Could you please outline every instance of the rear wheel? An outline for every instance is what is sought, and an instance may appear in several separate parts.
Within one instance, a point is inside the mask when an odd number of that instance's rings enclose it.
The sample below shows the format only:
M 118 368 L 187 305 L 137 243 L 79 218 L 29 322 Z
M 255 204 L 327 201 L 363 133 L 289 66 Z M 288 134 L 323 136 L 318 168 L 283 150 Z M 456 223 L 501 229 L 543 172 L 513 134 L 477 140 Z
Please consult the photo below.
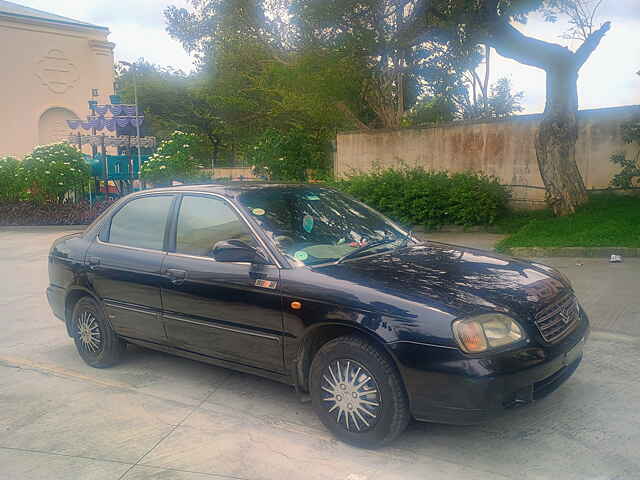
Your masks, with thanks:
M 408 402 L 400 376 L 388 355 L 383 350 L 359 336 L 347 336 L 335 339 L 324 345 L 317 353 L 312 363 L 310 377 L 313 407 L 323 423 L 335 436 L 346 442 L 359 447 L 374 448 L 392 442 L 406 427 L 410 418 Z
M 75 305 L 72 316 L 73 337 L 77 350 L 84 361 L 89 365 L 96 368 L 105 368 L 113 365 L 118 362 L 125 348 L 125 343 L 115 333 L 104 317 L 97 303 L 91 297 L 83 297 Z

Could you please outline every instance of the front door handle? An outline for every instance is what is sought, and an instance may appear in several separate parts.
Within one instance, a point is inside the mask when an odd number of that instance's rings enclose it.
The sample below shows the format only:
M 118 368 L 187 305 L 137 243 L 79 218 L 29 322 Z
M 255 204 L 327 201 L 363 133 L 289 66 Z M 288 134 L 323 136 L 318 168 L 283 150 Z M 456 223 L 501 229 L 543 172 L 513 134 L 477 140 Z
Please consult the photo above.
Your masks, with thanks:
M 87 265 L 88 263 L 90 269 L 94 270 L 99 264 L 100 266 L 100 261 L 101 261 L 99 257 L 92 256 L 88 256 L 90 257 L 87 257 Z
M 175 269 L 167 269 L 166 272 L 169 279 L 173 285 L 179 285 L 183 283 L 185 281 L 187 272 L 183 270 Z

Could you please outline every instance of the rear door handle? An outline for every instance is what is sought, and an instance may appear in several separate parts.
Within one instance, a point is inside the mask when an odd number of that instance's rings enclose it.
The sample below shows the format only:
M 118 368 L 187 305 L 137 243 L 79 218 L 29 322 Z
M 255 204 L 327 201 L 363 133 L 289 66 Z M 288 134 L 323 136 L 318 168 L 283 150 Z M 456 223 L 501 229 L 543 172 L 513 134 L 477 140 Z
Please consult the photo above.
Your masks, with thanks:
M 179 285 L 183 283 L 186 278 L 187 271 L 176 269 L 167 269 L 166 272 L 168 277 L 172 284 L 177 285 Z

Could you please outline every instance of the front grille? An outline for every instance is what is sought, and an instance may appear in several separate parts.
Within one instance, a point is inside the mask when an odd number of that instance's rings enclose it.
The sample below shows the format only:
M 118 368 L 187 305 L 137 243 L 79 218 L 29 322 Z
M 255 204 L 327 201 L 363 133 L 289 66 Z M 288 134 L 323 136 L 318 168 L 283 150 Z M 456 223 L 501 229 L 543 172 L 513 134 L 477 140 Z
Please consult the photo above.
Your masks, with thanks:
M 554 343 L 563 338 L 575 329 L 579 321 L 579 306 L 575 297 L 572 295 L 565 298 L 559 302 L 543 310 L 536 315 L 535 323 L 544 340 L 549 343 Z

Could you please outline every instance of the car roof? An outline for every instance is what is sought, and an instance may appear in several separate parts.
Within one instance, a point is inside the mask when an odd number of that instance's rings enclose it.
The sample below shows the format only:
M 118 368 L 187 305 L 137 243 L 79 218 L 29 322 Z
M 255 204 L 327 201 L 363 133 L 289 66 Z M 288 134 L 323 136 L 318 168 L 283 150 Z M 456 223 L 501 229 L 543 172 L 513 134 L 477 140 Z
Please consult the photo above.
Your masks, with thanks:
M 137 193 L 144 194 L 159 192 L 157 193 L 194 192 L 208 192 L 215 193 L 231 197 L 235 197 L 245 192 L 249 191 L 278 189 L 282 190 L 299 189 L 314 190 L 327 187 L 321 184 L 282 183 L 249 181 L 249 182 L 234 181 L 217 184 L 178 185 L 141 191 Z

